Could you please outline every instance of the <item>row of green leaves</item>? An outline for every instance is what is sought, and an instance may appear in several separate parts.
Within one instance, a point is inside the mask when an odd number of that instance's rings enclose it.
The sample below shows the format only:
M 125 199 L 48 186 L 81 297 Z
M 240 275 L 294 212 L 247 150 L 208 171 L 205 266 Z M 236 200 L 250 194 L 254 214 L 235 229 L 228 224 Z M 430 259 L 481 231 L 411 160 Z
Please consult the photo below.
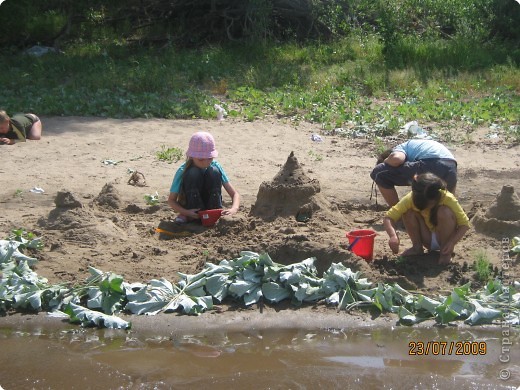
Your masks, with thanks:
M 14 240 L 0 240 L 0 269 L 2 273 L 0 284 L 0 312 L 15 309 L 52 311 L 56 315 L 68 316 L 71 322 L 102 327 L 129 329 L 132 324 L 113 315 L 123 312 L 137 314 L 153 314 L 178 311 L 188 314 L 199 314 L 212 308 L 214 301 L 221 302 L 228 297 L 248 305 L 256 303 L 262 299 L 274 303 L 290 298 L 295 305 L 323 300 L 328 304 L 349 310 L 359 305 L 375 307 L 382 312 L 398 313 L 400 323 L 410 325 L 432 318 L 442 324 L 461 319 L 472 325 L 487 323 L 500 319 L 519 325 L 520 305 L 520 293 L 515 292 L 519 285 L 505 286 L 498 280 L 492 281 L 481 291 L 472 294 L 468 284 L 454 289 L 449 296 L 435 299 L 406 291 L 397 284 L 391 285 L 380 283 L 375 285 L 343 265 L 334 263 L 320 278 L 314 265 L 315 258 L 311 258 L 289 265 L 276 264 L 267 254 L 260 255 L 253 252 L 242 252 L 239 258 L 221 261 L 218 265 L 207 263 L 204 269 L 196 275 L 179 274 L 180 279 L 177 285 L 164 279 L 155 279 L 146 284 L 139 283 L 127 284 L 121 276 L 89 267 L 90 276 L 84 285 L 72 287 L 63 284 L 51 285 L 30 268 L 38 261 L 21 253 L 24 247 L 34 247 L 38 242 L 28 241 L 24 243 Z
M 389 135 L 394 133 L 410 118 L 423 122 L 437 122 L 460 121 L 472 125 L 509 124 L 518 122 L 518 113 L 520 109 L 520 100 L 506 91 L 498 91 L 491 96 L 471 99 L 464 101 L 452 98 L 440 99 L 432 99 L 424 96 L 420 93 L 401 99 L 389 97 L 383 100 L 363 97 L 348 87 L 334 87 L 330 86 L 321 86 L 320 91 L 308 91 L 296 89 L 287 89 L 283 91 L 265 92 L 246 87 L 242 87 L 229 93 L 231 100 L 240 102 L 242 106 L 241 112 L 230 110 L 230 116 L 241 116 L 248 120 L 253 120 L 268 114 L 276 114 L 312 122 L 322 123 L 326 127 L 342 127 L 350 123 L 360 125 L 369 124 L 373 127 L 374 135 Z M 385 126 L 378 129 L 377 123 Z
M 325 129 L 331 129 L 345 127 L 352 125 L 369 127 L 373 136 L 383 136 L 395 134 L 404 123 L 412 119 L 420 122 L 461 123 L 467 126 L 498 126 L 504 128 L 504 135 L 517 140 L 520 106 L 520 100 L 516 94 L 510 91 L 498 91 L 490 96 L 470 98 L 466 100 L 442 99 L 432 99 L 421 95 L 417 97 L 409 96 L 403 99 L 390 96 L 375 99 L 361 96 L 349 87 L 336 87 L 325 85 L 316 90 L 303 89 L 299 87 L 288 87 L 283 90 L 264 91 L 249 87 L 241 87 L 228 91 L 227 102 L 222 104 L 231 117 L 252 121 L 271 115 L 288 118 L 294 122 L 305 121 L 321 124 Z M 201 91 L 191 91 L 185 96 L 165 96 L 159 93 L 140 93 L 129 96 L 127 91 L 118 96 L 118 91 L 97 90 L 93 93 L 76 89 L 67 90 L 63 89 L 59 91 L 50 91 L 44 96 L 35 96 L 29 110 L 49 115 L 78 115 L 116 117 L 214 118 L 216 114 L 212 106 L 220 101 Z M 9 107 L 25 107 L 25 102 L 4 102 Z

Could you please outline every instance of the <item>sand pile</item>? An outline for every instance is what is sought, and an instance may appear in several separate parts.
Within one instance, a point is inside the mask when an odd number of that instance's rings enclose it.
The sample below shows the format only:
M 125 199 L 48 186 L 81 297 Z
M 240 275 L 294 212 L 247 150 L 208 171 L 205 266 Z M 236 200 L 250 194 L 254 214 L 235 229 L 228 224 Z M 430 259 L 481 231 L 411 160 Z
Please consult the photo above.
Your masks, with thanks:
M 260 185 L 256 201 L 251 210 L 251 215 L 259 217 L 264 220 L 271 221 L 277 218 L 285 218 L 292 217 L 301 222 L 306 222 L 316 217 L 327 220 L 332 223 L 343 223 L 341 215 L 338 210 L 327 201 L 320 192 L 320 184 L 318 180 L 309 178 L 304 172 L 293 152 L 291 152 L 285 164 L 271 182 L 264 182 Z
M 121 197 L 118 191 L 112 183 L 105 184 L 100 193 L 95 199 L 96 203 L 100 206 L 105 207 L 112 209 L 120 209 L 122 205 Z
M 63 238 L 91 245 L 101 242 L 125 236 L 125 232 L 116 226 L 111 220 L 107 218 L 105 213 L 97 213 L 95 206 L 91 201 L 85 206 L 74 193 L 68 190 L 64 189 L 57 193 L 54 202 L 56 207 L 50 211 L 48 217 L 39 219 L 38 225 L 49 230 L 61 231 L 63 234 Z M 112 200 L 116 199 L 120 202 L 119 198 L 115 189 L 112 185 L 105 185 L 99 195 L 95 200 L 95 204 L 111 207 L 115 204 L 120 205 Z
M 69 190 L 63 189 L 57 193 L 54 201 L 56 208 L 50 211 L 48 218 L 41 218 L 38 222 L 39 225 L 50 230 L 62 230 L 77 229 L 82 227 L 85 225 L 85 221 L 87 214 L 77 196 Z
M 481 212 L 477 212 L 473 218 L 472 223 L 476 231 L 492 236 L 502 238 L 518 234 L 520 231 L 520 199 L 514 191 L 514 187 L 510 185 L 504 185 L 500 193 L 492 204 L 485 213 Z
M 82 204 L 73 193 L 67 190 L 62 190 L 57 193 L 54 201 L 57 209 L 68 209 L 81 208 Z

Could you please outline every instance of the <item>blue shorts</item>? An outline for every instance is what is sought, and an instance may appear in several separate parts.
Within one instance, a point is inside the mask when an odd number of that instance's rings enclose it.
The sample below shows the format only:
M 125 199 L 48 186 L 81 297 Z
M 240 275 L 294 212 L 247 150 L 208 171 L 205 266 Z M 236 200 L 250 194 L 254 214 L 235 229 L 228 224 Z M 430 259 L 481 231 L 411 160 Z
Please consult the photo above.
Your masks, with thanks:
M 454 192 L 457 182 L 457 164 L 455 160 L 447 159 L 426 159 L 412 162 L 406 162 L 398 167 L 393 167 L 385 163 L 378 164 L 373 170 L 370 175 L 377 185 L 386 189 L 391 189 L 395 186 L 410 186 L 415 175 L 429 172 L 434 174 L 446 182 L 448 191 Z

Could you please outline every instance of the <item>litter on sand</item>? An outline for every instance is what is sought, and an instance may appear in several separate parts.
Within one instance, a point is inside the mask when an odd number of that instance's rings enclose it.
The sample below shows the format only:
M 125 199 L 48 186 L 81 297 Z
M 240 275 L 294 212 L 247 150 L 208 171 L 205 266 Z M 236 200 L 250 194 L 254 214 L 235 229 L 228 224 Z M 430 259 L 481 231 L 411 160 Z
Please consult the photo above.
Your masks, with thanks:
M 107 159 L 108 160 L 104 160 L 101 162 L 105 165 L 116 165 L 122 162 L 122 161 L 113 160 Z
M 312 141 L 317 142 L 323 142 L 323 140 L 321 136 L 317 134 L 312 134 L 310 138 Z
M 410 121 L 412 122 L 407 122 L 399 132 L 401 134 L 407 135 L 410 138 L 421 139 L 425 139 L 430 140 L 434 138 L 426 132 L 423 128 L 419 126 L 417 121 Z
M 225 109 L 221 106 L 215 103 L 214 108 L 217 112 L 217 120 L 221 121 L 224 120 L 225 116 L 227 116 L 227 113 Z
M 30 192 L 39 194 L 43 194 L 45 192 L 44 189 L 43 189 L 39 187 L 32 187 L 34 188 L 30 189 Z

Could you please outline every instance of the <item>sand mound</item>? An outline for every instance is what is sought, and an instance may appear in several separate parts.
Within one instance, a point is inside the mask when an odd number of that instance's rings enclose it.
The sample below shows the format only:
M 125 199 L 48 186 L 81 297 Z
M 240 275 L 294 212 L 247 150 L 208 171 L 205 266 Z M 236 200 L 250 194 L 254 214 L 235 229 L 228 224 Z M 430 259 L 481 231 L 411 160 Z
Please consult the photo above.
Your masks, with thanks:
M 85 210 L 79 208 L 75 209 L 70 209 L 56 208 L 51 210 L 47 218 L 39 218 L 38 225 L 45 228 L 49 230 L 59 230 L 64 231 L 74 229 L 79 229 L 85 227 L 86 220 L 88 219 Z
M 121 208 L 122 203 L 120 195 L 118 191 L 112 183 L 105 184 L 100 193 L 96 198 L 95 201 L 99 206 L 106 207 L 113 209 L 117 209 Z
M 48 218 L 40 218 L 38 222 L 39 226 L 52 230 L 64 230 L 77 229 L 83 227 L 85 223 L 87 212 L 83 207 L 83 205 L 71 191 L 64 189 L 57 193 L 54 202 L 56 206 L 49 214 Z
M 251 215 L 258 217 L 266 221 L 272 221 L 278 218 L 284 218 L 291 217 L 295 218 L 300 222 L 306 222 L 312 218 L 319 217 L 333 223 L 343 223 L 342 219 L 338 210 L 327 201 L 320 192 L 320 185 L 318 180 L 309 178 L 304 172 L 293 152 L 291 152 L 285 164 L 271 182 L 264 182 L 260 185 L 256 201 L 251 210 Z
M 520 200 L 514 191 L 514 187 L 510 185 L 504 185 L 499 195 L 489 208 L 486 213 L 477 212 L 473 218 L 472 222 L 476 231 L 495 237 L 508 237 L 520 233 Z
M 57 208 L 64 208 L 68 209 L 81 208 L 82 204 L 72 192 L 67 190 L 62 190 L 57 192 L 54 202 Z
M 62 190 L 57 193 L 54 201 L 56 206 L 49 214 L 47 218 L 42 217 L 38 221 L 38 225 L 49 230 L 61 231 L 65 239 L 74 241 L 92 246 L 99 242 L 103 242 L 121 237 L 125 237 L 125 232 L 119 228 L 109 219 L 97 216 L 94 204 L 83 205 L 71 191 L 67 190 Z M 119 199 L 117 193 L 114 195 L 115 189 L 110 185 L 105 185 L 101 193 L 96 202 L 99 203 L 99 197 L 102 201 L 101 204 L 111 207 L 113 198 Z
M 509 185 L 504 185 L 500 193 L 493 204 L 490 207 L 486 213 L 486 217 L 490 218 L 494 218 L 505 221 L 516 221 L 520 220 L 520 201 L 519 197 L 515 194 L 513 186 Z

